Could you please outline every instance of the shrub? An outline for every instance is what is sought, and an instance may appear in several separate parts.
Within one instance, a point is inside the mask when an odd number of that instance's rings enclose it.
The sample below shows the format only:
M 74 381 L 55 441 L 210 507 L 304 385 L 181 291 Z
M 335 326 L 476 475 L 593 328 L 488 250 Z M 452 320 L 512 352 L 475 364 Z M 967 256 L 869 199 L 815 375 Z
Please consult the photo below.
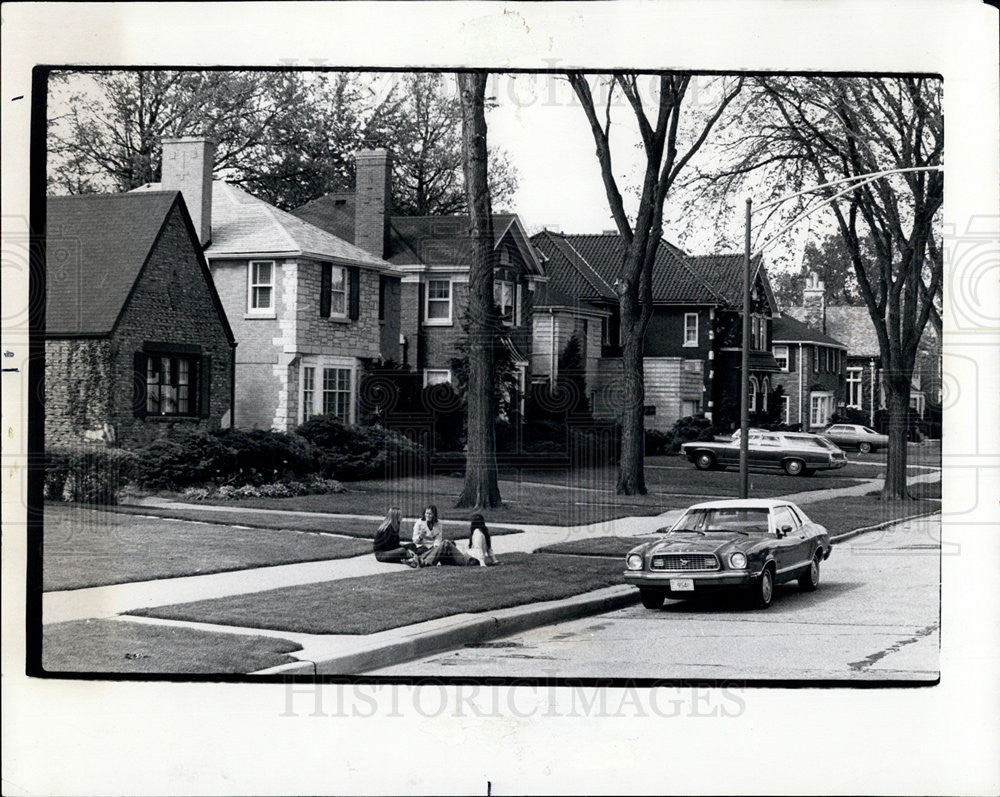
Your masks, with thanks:
M 309 440 L 296 434 L 290 434 L 269 430 L 224 429 L 213 432 L 212 436 L 225 446 L 233 451 L 235 458 L 234 468 L 227 480 L 231 481 L 257 484 L 290 479 L 295 476 L 302 476 L 315 472 L 322 467 L 321 450 Z
M 680 454 L 682 443 L 696 441 L 712 441 L 718 432 L 711 422 L 701 415 L 678 418 L 668 432 L 657 432 L 653 439 L 654 445 L 658 447 L 658 453 L 673 455 Z M 650 440 L 647 436 L 647 445 Z M 650 454 L 648 447 L 646 453 Z
M 645 429 L 645 454 L 648 456 L 655 456 L 665 454 L 673 441 L 673 437 L 670 433 L 654 429 Z
M 82 446 L 48 446 L 45 453 L 46 468 L 44 487 L 44 497 L 54 500 L 73 501 L 92 504 L 117 504 L 117 494 L 129 477 L 135 462 L 134 455 L 123 449 Z
M 420 469 L 426 460 L 426 449 L 402 434 L 381 426 L 360 427 L 346 426 L 334 416 L 327 415 L 314 417 L 298 428 L 298 434 L 317 449 L 320 463 L 319 472 L 344 480 L 354 480 L 378 477 L 408 475 Z
M 236 465 L 235 453 L 225 445 L 213 434 L 202 431 L 178 431 L 170 436 L 156 440 L 134 451 L 137 459 L 133 477 L 136 483 L 145 487 L 175 489 L 188 485 L 225 480 L 231 476 Z
M 182 493 L 182 499 L 190 501 L 202 501 L 210 497 L 211 492 L 208 488 L 202 487 L 187 487 Z

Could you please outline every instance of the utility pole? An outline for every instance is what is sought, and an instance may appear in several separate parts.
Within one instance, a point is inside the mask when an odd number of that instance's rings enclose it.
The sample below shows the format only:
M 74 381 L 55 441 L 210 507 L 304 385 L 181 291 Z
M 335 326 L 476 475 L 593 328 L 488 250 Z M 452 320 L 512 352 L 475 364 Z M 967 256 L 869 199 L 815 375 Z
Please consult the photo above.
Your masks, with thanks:
M 746 203 L 743 296 L 743 316 L 741 369 L 740 453 L 740 498 L 745 500 L 748 496 L 749 398 L 748 394 L 749 380 L 750 312 L 751 271 L 751 227 L 752 199 L 747 197 Z

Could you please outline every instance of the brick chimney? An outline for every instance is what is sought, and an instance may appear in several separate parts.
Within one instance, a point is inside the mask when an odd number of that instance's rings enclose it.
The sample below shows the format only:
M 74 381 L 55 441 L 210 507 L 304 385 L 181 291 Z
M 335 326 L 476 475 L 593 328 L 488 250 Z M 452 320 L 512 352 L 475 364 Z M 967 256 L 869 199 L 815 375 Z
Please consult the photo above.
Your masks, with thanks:
M 803 291 L 803 302 L 804 314 L 803 323 L 826 334 L 826 326 L 825 285 L 814 270 L 808 274 L 806 285 Z
M 211 240 L 212 175 L 214 163 L 215 143 L 210 139 L 199 137 L 162 139 L 162 160 L 161 187 L 165 190 L 180 190 L 201 243 L 205 247 Z
M 380 258 L 386 254 L 389 228 L 391 161 L 390 153 L 386 149 L 361 150 L 355 154 L 356 170 L 355 213 L 355 245 Z

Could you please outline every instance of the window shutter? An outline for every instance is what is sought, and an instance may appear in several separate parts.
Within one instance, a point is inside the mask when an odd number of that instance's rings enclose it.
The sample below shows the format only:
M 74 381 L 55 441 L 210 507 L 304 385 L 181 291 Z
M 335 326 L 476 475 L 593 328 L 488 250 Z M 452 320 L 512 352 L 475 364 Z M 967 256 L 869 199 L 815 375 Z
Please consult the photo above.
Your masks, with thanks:
M 198 388 L 199 396 L 199 416 L 203 418 L 208 418 L 210 414 L 211 378 L 211 364 L 212 358 L 210 354 L 206 354 L 201 357 Z
M 324 318 L 329 318 L 331 313 L 332 267 L 330 263 L 320 263 L 321 276 L 320 297 L 320 316 Z
M 146 384 L 147 372 L 147 355 L 141 351 L 136 351 L 134 355 L 133 413 L 135 417 L 140 418 L 146 417 L 147 390 Z
M 352 320 L 358 320 L 360 312 L 360 270 L 356 267 L 352 267 L 348 269 L 349 281 L 349 318 Z

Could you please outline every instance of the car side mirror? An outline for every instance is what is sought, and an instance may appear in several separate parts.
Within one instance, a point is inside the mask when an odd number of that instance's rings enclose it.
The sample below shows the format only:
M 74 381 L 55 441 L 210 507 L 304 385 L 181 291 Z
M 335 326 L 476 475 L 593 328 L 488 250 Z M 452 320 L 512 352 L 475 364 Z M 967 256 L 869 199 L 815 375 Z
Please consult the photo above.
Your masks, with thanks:
M 783 538 L 790 534 L 792 530 L 792 525 L 782 525 L 778 530 L 777 534 L 778 538 Z

